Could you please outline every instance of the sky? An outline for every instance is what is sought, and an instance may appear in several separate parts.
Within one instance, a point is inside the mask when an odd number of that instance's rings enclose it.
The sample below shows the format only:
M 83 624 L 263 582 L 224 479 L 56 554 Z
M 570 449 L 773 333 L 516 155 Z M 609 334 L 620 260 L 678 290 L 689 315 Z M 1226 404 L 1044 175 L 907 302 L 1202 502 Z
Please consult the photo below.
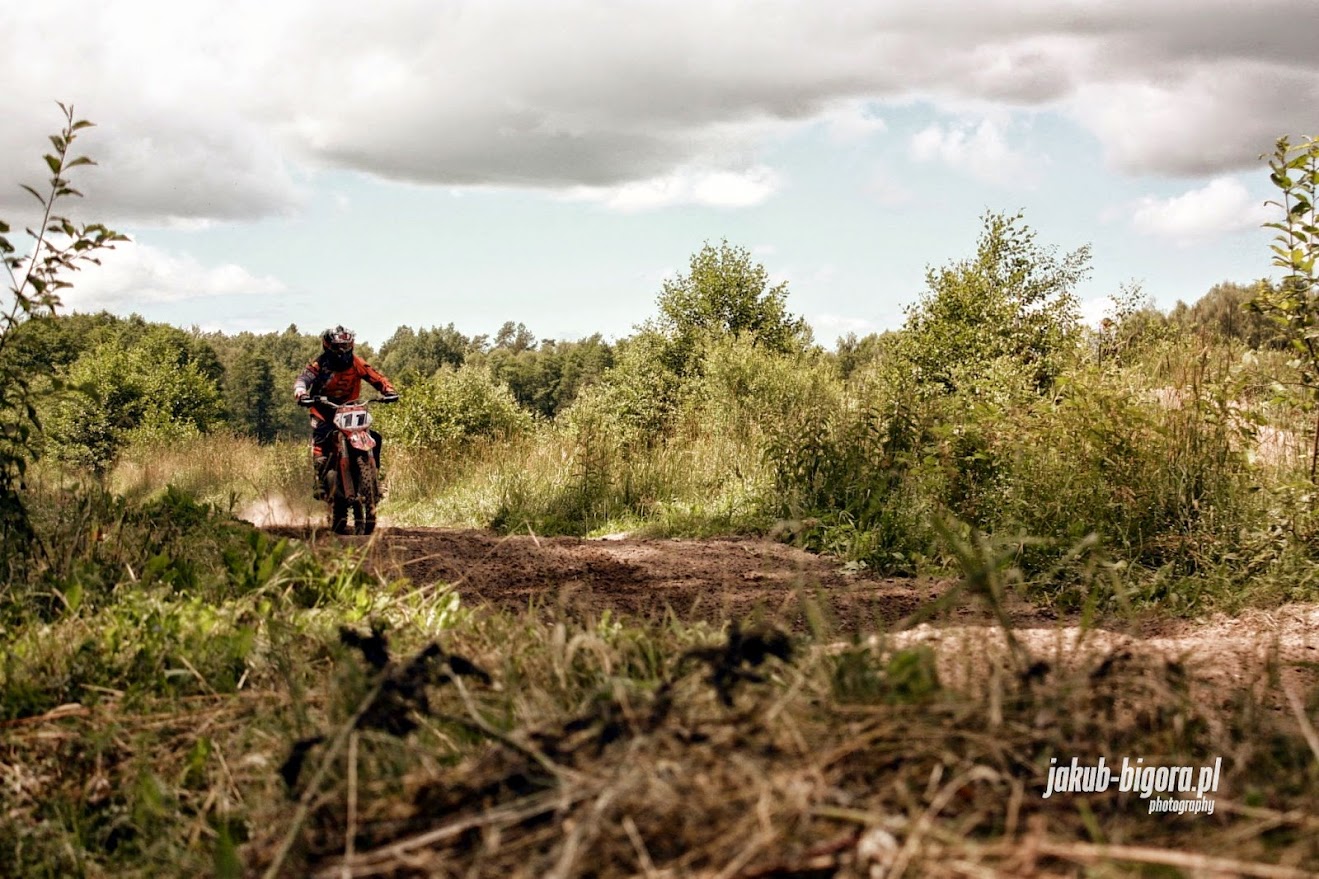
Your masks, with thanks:
M 19 183 L 40 183 L 61 100 L 95 123 L 74 145 L 99 163 L 75 170 L 76 219 L 104 221 L 133 239 L 75 277 L 65 309 L 110 311 L 227 333 L 348 325 L 377 345 L 401 325 L 493 333 L 505 320 L 522 321 L 538 338 L 622 337 L 655 312 L 655 296 L 705 242 L 742 246 L 789 290 L 789 308 L 812 323 L 818 342 L 896 327 L 925 288 L 926 269 L 972 255 L 984 212 L 1022 212 L 1041 242 L 1065 252 L 1089 244 L 1094 271 L 1078 291 L 1092 320 L 1123 285 L 1136 284 L 1160 307 L 1197 299 L 1215 283 L 1269 277 L 1273 191 L 1263 159 L 1279 136 L 1319 134 L 1318 2 L 1304 0 L 924 0 L 920 2 L 601 0 L 281 0 L 169 3 L 0 0 L 0 216 L 17 228 L 40 219 Z

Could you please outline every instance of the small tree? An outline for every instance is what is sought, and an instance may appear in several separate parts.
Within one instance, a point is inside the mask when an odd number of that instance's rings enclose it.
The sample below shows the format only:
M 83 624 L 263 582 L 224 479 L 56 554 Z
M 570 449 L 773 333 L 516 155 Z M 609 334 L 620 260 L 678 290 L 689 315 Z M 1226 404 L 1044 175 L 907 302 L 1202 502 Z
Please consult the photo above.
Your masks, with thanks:
M 1079 329 L 1079 311 L 1074 287 L 1089 272 L 1089 247 L 1082 247 L 1060 258 L 1035 242 L 1036 234 L 1024 222 L 1022 216 L 986 213 L 975 257 L 927 272 L 928 292 L 909 312 L 899 345 L 921 381 L 953 392 L 961 380 L 984 373 L 993 362 L 1005 357 L 1032 374 L 1038 388 L 1047 388 L 1062 369 L 1062 361 L 1074 347 Z
M 1312 442 L 1310 480 L 1314 483 L 1319 472 L 1319 393 L 1319 287 L 1316 283 L 1316 262 L 1319 257 L 1319 204 L 1315 201 L 1319 186 L 1319 138 L 1309 137 L 1294 146 L 1286 136 L 1277 141 L 1269 166 L 1272 181 L 1281 194 L 1281 200 L 1272 200 L 1267 203 L 1282 209 L 1283 217 L 1264 226 L 1277 230 L 1271 249 L 1274 253 L 1273 264 L 1288 272 L 1278 286 L 1262 286 L 1254 302 L 1254 308 L 1273 317 L 1282 327 L 1289 343 L 1296 353 L 1306 405 L 1315 408 L 1317 421 Z
M 70 150 L 78 132 L 93 125 L 85 120 L 75 120 L 73 107 L 59 104 L 66 121 L 59 134 L 49 136 L 54 151 L 43 156 L 50 173 L 44 195 L 32 186 L 20 184 L 41 206 L 40 224 L 24 229 L 32 241 L 30 252 L 21 255 L 9 238 L 11 225 L 0 219 L 0 256 L 9 275 L 9 296 L 0 313 L 0 551 L 6 559 L 14 552 L 27 552 L 33 536 L 21 492 L 28 462 L 36 455 L 34 440 L 42 428 L 31 392 L 33 376 L 6 352 L 18 328 L 30 318 L 53 314 L 60 304 L 59 292 L 71 286 L 68 276 L 85 262 L 98 263 L 95 254 L 127 238 L 99 223 L 77 225 L 55 210 L 61 199 L 82 194 L 72 187 L 67 175 L 75 167 L 95 164 L 86 156 L 72 156 Z
M 768 273 L 763 266 L 753 261 L 748 251 L 724 241 L 717 247 L 707 243 L 690 260 L 688 273 L 664 281 L 658 304 L 660 312 L 657 329 L 672 341 L 680 373 L 703 336 L 746 335 L 756 346 L 779 352 L 799 351 L 811 341 L 810 330 L 804 319 L 790 314 L 786 309 L 787 282 L 770 287 Z

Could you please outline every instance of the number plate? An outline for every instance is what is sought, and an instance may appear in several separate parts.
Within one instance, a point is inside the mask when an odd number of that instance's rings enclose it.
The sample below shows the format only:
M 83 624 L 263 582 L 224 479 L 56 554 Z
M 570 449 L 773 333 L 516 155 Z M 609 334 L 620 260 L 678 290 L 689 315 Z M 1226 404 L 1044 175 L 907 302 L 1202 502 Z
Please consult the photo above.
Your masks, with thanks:
M 336 411 L 334 419 L 336 426 L 346 430 L 364 429 L 371 424 L 371 416 L 365 407 L 356 406 L 352 407 L 342 407 Z

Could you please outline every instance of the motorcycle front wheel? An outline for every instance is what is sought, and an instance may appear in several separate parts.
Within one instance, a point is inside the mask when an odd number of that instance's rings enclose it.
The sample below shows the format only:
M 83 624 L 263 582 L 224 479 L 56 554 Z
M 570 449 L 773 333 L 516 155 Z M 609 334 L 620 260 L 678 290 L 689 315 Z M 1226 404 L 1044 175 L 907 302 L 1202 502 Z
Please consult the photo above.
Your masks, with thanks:
M 354 515 L 355 533 L 369 535 L 374 532 L 376 525 L 376 509 L 380 498 L 378 472 L 371 454 L 365 454 L 357 457 L 357 477 L 358 499 L 353 503 Z

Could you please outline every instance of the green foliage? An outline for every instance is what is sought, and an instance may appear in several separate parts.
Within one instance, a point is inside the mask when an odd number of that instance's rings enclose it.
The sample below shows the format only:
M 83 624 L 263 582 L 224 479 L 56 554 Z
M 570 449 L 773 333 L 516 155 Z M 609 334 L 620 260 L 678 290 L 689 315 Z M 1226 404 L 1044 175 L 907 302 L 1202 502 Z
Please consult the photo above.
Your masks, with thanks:
M 581 394 L 567 412 L 568 423 L 580 431 L 585 425 L 608 432 L 624 449 L 661 441 L 673 428 L 686 401 L 701 394 L 702 374 L 711 351 L 730 351 L 740 343 L 747 349 L 758 349 L 770 355 L 800 355 L 808 349 L 811 335 L 804 319 L 789 314 L 786 308 L 787 282 L 770 288 L 766 268 L 752 261 L 749 252 L 724 242 L 717 248 L 708 243 L 690 259 L 689 273 L 665 281 L 658 301 L 659 315 L 613 349 L 612 366 Z M 594 365 L 597 369 L 604 358 L 596 358 Z
M 812 407 L 840 406 L 842 387 L 835 369 L 824 354 L 816 350 L 800 350 L 786 353 L 773 351 L 756 344 L 753 338 L 741 335 L 720 337 L 706 342 L 698 354 L 703 365 L 700 375 L 691 377 L 684 388 L 682 416 L 686 422 L 702 430 L 726 431 L 751 439 L 776 434 L 780 425 Z
M 262 441 L 275 437 L 305 438 L 307 431 L 307 413 L 295 404 L 288 393 L 298 374 L 322 349 L 317 335 L 301 333 L 294 324 L 282 332 L 258 334 L 244 332 L 233 336 L 215 332 L 199 337 L 212 350 L 222 366 L 221 382 L 225 404 L 237 428 Z M 269 365 L 269 384 L 263 362 Z
M 717 247 L 707 243 L 690 259 L 688 272 L 664 281 L 658 301 L 659 313 L 653 327 L 670 341 L 665 356 L 666 364 L 677 373 L 684 374 L 692 368 L 694 351 L 707 337 L 745 334 L 756 344 L 778 352 L 798 351 L 811 342 L 810 330 L 804 319 L 789 314 L 786 307 L 788 291 L 786 281 L 770 287 L 767 269 L 752 260 L 749 251 L 723 242 Z
M 476 439 L 508 438 L 528 431 L 532 424 L 532 417 L 519 407 L 508 387 L 496 380 L 488 369 L 470 366 L 442 368 L 427 380 L 409 386 L 400 403 L 377 411 L 378 429 L 392 441 L 411 448 L 442 448 L 466 443 Z
M 455 368 L 462 366 L 467 356 L 475 350 L 472 339 L 462 334 L 451 323 L 446 326 L 417 330 L 405 325 L 398 328 L 380 349 L 379 369 L 400 381 L 409 383 L 418 378 L 428 378 L 444 366 Z
M 659 441 L 673 423 L 683 392 L 683 378 L 666 364 L 665 355 L 670 350 L 668 340 L 654 331 L 641 331 L 616 347 L 613 367 L 604 373 L 599 381 L 585 388 L 565 412 L 566 423 L 573 429 L 595 429 L 608 431 L 625 447 Z
M 1254 307 L 1277 322 L 1296 355 L 1306 405 L 1315 411 L 1316 422 L 1313 435 L 1310 474 L 1311 483 L 1319 481 L 1319 292 L 1316 262 L 1319 258 L 1319 138 L 1307 137 L 1302 143 L 1293 145 L 1286 136 L 1279 139 L 1269 163 L 1272 181 L 1281 194 L 1280 200 L 1268 202 L 1282 210 L 1283 218 L 1264 225 L 1277 231 L 1271 249 L 1274 254 L 1273 265 L 1288 271 L 1279 287 L 1261 286 L 1254 301 Z
M 520 405 L 538 415 L 552 419 L 570 405 L 585 386 L 599 379 L 614 363 L 613 352 L 598 333 L 588 338 L 573 342 L 543 341 L 538 349 L 497 346 L 487 354 L 477 357 L 473 361 L 486 364 L 497 379 L 507 384 Z
M 206 431 L 221 419 L 224 411 L 214 373 L 219 369 L 213 354 L 200 357 L 196 346 L 205 346 L 178 330 L 156 324 L 127 346 L 120 341 L 106 341 L 85 352 L 69 368 L 67 381 L 81 393 L 61 401 L 50 417 L 50 440 L 59 457 L 101 472 L 111 463 L 125 443 L 132 441 L 172 441 Z
M 892 345 L 898 337 L 897 333 L 888 332 L 881 334 L 871 333 L 859 338 L 854 333 L 850 333 L 838 339 L 834 353 L 841 375 L 845 379 L 849 378 L 858 370 L 891 354 Z
M 1024 224 L 1022 216 L 988 213 L 985 217 L 975 257 L 927 271 L 928 292 L 909 310 L 900 345 L 903 357 L 914 367 L 921 382 L 949 392 L 974 381 L 997 360 L 1005 357 L 1028 368 L 1034 387 L 1047 389 L 1074 353 L 1079 336 L 1078 306 L 1073 287 L 1088 273 L 1089 247 L 1083 247 L 1061 258 L 1036 243 L 1036 233 Z
M 0 519 L 0 562 L 7 568 L 11 558 L 28 553 L 33 535 L 21 493 L 29 459 L 35 454 L 42 427 L 33 398 L 34 379 L 49 376 L 49 370 L 29 371 L 28 364 L 9 350 L 21 326 L 29 320 L 53 314 L 60 304 L 59 292 L 72 286 L 67 276 L 88 262 L 97 263 L 96 254 L 127 238 L 100 224 L 76 224 L 55 210 L 63 198 L 82 195 L 69 184 L 68 173 L 75 167 L 95 164 L 88 156 L 71 156 L 71 148 L 80 131 L 93 124 L 85 120 L 75 120 L 72 106 L 59 105 L 66 121 L 60 133 L 49 137 L 54 151 L 43 157 L 51 175 L 44 195 L 32 186 L 20 184 L 40 205 L 41 220 L 25 229 L 33 244 L 28 255 L 15 255 L 19 248 L 9 240 L 10 224 L 0 219 L 0 254 L 9 276 L 9 300 L 0 311 Z M 56 389 L 48 383 L 45 389 L 48 394 Z
M 1269 300 L 1276 296 L 1273 283 L 1266 278 L 1250 284 L 1224 282 L 1216 284 L 1190 307 L 1179 301 L 1168 315 L 1168 322 L 1198 333 L 1211 333 L 1224 340 L 1237 340 L 1254 349 L 1288 347 L 1287 341 L 1280 327 L 1265 314 L 1253 305 L 1256 300 Z
M 250 349 L 241 355 L 234 367 L 226 373 L 225 387 L 228 392 L 228 408 L 234 419 L 233 428 L 251 436 L 261 443 L 268 443 L 276 437 L 279 426 L 276 408 L 279 395 L 275 380 L 274 368 L 268 355 L 256 349 Z
M 1095 336 L 1097 360 L 1101 365 L 1112 367 L 1139 363 L 1161 343 L 1187 328 L 1185 320 L 1179 318 L 1176 322 L 1155 307 L 1152 301 L 1137 284 L 1122 284 L 1118 293 L 1110 295 L 1111 306 Z
M 495 335 L 493 343 L 494 348 L 507 350 L 514 354 L 532 350 L 537 346 L 537 339 L 522 322 L 506 321 Z
M 1132 563 L 1152 568 L 1169 565 L 1187 573 L 1206 569 L 1213 557 L 1254 514 L 1244 450 L 1253 438 L 1253 428 L 1236 409 L 1233 376 L 1221 366 L 1193 363 L 1166 401 L 1136 392 L 1127 376 L 1077 372 L 1064 381 L 1058 398 L 975 413 L 979 436 L 975 446 L 953 450 L 961 459 L 954 471 L 966 486 L 948 497 L 956 513 L 999 534 L 1018 534 L 1051 540 L 1050 547 L 1023 548 L 1021 562 L 1029 571 L 1041 570 L 1091 532 L 1097 533 L 1108 551 Z
M 765 443 L 765 456 L 772 469 L 778 516 L 791 520 L 811 519 L 816 525 L 797 536 L 809 547 L 838 553 L 890 572 L 915 572 L 932 550 L 928 526 L 923 522 L 933 511 L 928 493 L 922 491 L 917 471 L 930 416 L 904 370 L 890 375 L 873 371 L 842 394 L 820 395 L 782 419 Z

